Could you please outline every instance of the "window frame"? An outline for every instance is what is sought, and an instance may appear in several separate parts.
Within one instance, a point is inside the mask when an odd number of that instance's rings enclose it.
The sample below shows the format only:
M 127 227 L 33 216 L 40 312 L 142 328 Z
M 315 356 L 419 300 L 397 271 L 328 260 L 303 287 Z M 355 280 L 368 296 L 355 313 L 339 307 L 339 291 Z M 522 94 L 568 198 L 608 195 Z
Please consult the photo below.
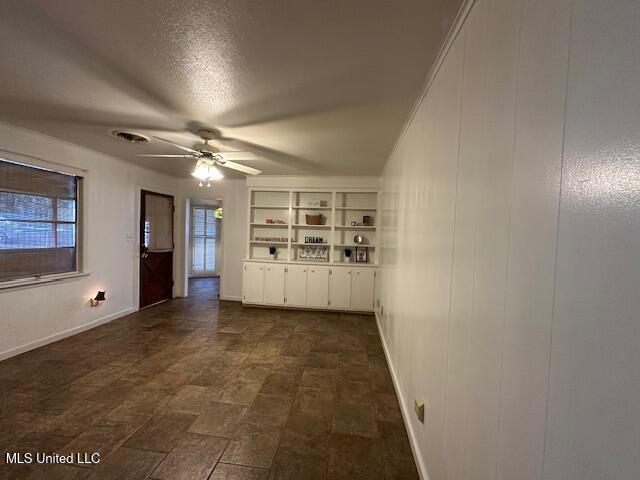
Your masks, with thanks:
M 66 272 L 50 273 L 0 280 L 0 291 L 51 283 L 89 276 L 91 272 L 85 271 L 84 258 L 84 251 L 86 243 L 85 228 L 86 219 L 85 214 L 86 209 L 84 192 L 89 173 L 82 169 L 45 160 L 39 158 L 6 151 L 0 149 L 0 160 L 28 167 L 76 177 L 76 222 L 51 220 L 43 223 L 52 223 L 55 227 L 59 224 L 68 224 L 75 223 L 76 227 L 75 238 L 75 270 L 70 270 Z M 53 251 L 70 247 L 54 247 L 50 248 L 4 249 L 5 252 L 24 252 L 49 250 Z M 30 192 L 9 190 L 3 190 L 19 194 L 34 194 Z

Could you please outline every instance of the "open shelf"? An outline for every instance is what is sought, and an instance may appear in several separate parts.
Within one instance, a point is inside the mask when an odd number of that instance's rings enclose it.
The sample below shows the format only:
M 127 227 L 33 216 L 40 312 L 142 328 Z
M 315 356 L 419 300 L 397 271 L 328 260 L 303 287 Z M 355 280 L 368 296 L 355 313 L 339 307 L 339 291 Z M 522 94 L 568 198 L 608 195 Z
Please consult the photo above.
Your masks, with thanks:
M 312 229 L 330 229 L 332 225 L 315 225 L 299 224 L 295 224 L 291 226 L 295 228 Z
M 294 209 L 307 210 L 332 210 L 332 207 L 324 206 L 319 207 L 301 206 L 295 206 L 291 207 Z
M 374 226 L 361 226 L 341 225 L 336 225 L 335 227 L 336 229 L 351 230 L 374 230 L 377 228 Z
M 334 244 L 335 249 L 336 248 L 354 248 L 358 247 L 375 248 L 375 244 Z
M 372 211 L 374 212 L 378 210 L 376 208 L 368 207 L 335 207 L 336 210 L 347 211 Z
M 368 262 L 359 264 L 363 266 L 375 266 L 379 256 L 376 252 L 376 227 L 379 216 L 379 194 L 375 190 L 294 188 L 288 189 L 282 188 L 262 189 L 249 187 L 249 212 L 247 250 L 247 259 L 259 261 L 268 261 L 269 253 L 268 247 L 277 247 L 277 262 L 309 264 L 344 264 L 344 249 L 356 250 L 357 247 L 368 248 Z M 327 259 L 300 258 L 300 254 L 306 247 L 326 249 Z M 319 215 L 323 216 L 321 225 L 311 225 L 306 223 L 306 215 Z M 303 241 L 306 236 L 324 238 L 325 243 L 307 243 Z M 358 244 L 353 243 L 353 235 L 360 235 L 368 243 Z M 279 237 L 290 239 L 287 241 L 252 240 L 256 238 L 268 238 Z M 287 223 L 266 223 L 266 220 L 279 220 Z M 371 224 L 352 226 L 351 222 Z M 320 206 L 310 206 L 313 202 Z

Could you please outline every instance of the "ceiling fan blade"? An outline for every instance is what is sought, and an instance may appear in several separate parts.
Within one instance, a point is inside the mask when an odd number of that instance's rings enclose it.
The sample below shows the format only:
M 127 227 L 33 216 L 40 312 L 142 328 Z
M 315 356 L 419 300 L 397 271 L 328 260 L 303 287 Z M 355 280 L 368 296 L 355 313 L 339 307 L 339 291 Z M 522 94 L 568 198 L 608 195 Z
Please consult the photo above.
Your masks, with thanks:
M 139 154 L 135 156 L 142 157 L 161 157 L 182 158 L 195 158 L 195 155 L 191 154 L 172 154 L 168 155 L 164 154 Z
M 222 161 L 218 163 L 221 166 L 242 172 L 251 175 L 257 175 L 262 173 L 262 171 L 257 169 L 229 161 Z
M 259 159 L 253 152 L 247 151 L 232 151 L 228 152 L 217 152 L 216 154 L 221 156 L 226 161 L 233 161 L 237 160 L 242 161 L 254 161 Z
M 169 144 L 175 147 L 183 150 L 201 157 L 201 153 L 197 151 L 187 147 L 185 147 L 169 140 L 156 136 L 151 136 L 154 138 L 161 141 Z

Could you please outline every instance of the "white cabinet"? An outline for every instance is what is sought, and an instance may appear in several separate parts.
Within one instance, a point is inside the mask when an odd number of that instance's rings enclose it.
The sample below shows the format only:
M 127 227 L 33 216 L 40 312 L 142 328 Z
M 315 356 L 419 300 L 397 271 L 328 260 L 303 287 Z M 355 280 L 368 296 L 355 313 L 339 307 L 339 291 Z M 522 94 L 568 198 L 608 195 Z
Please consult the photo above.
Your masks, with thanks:
M 350 307 L 355 310 L 370 311 L 374 309 L 375 270 L 371 268 L 353 268 L 351 275 L 351 290 Z
M 305 265 L 290 265 L 286 267 L 285 280 L 285 302 L 287 306 L 298 307 L 305 307 L 307 299 L 307 271 L 308 267 Z
M 249 304 L 258 304 L 274 306 L 303 307 L 346 311 L 350 310 L 368 312 L 374 311 L 375 285 L 375 268 L 337 265 L 326 266 L 318 265 L 295 264 L 284 262 L 256 262 L 246 261 L 244 265 L 243 286 L 243 302 Z
M 244 265 L 243 284 L 243 302 L 250 303 L 263 303 L 264 297 L 264 288 L 263 264 L 259 263 L 246 262 Z
M 268 305 L 285 305 L 285 264 L 273 264 L 264 264 L 264 303 Z
M 351 273 L 351 268 L 347 267 L 336 267 L 330 269 L 329 290 L 329 307 L 333 309 L 346 310 L 350 308 Z
M 315 308 L 328 308 L 329 292 L 329 267 L 321 266 L 308 266 L 307 271 L 307 306 Z

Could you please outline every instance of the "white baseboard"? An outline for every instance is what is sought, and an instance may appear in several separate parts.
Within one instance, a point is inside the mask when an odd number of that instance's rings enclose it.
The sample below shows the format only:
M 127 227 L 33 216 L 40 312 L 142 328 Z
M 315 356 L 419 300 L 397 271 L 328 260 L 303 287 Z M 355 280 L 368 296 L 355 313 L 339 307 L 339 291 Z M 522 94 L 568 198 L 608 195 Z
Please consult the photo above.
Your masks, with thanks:
M 385 338 L 383 334 L 378 313 L 379 312 L 375 312 L 376 324 L 392 379 L 395 391 L 398 398 L 405 426 L 407 430 L 411 447 L 418 472 L 422 480 L 429 480 L 426 467 L 417 447 L 418 445 L 415 432 L 410 421 L 409 421 L 414 412 L 407 406 L 412 404 L 406 401 L 405 395 L 401 389 L 390 354 L 386 344 Z
M 240 296 L 226 295 L 222 295 L 222 293 L 219 298 L 221 299 L 219 300 L 234 301 L 240 302 L 242 301 L 242 297 Z
M 40 347 L 62 339 L 82 332 L 96 327 L 137 311 L 136 307 L 131 307 L 126 309 L 101 318 L 86 324 L 81 325 L 55 334 L 11 349 L 0 353 L 0 361 Z

